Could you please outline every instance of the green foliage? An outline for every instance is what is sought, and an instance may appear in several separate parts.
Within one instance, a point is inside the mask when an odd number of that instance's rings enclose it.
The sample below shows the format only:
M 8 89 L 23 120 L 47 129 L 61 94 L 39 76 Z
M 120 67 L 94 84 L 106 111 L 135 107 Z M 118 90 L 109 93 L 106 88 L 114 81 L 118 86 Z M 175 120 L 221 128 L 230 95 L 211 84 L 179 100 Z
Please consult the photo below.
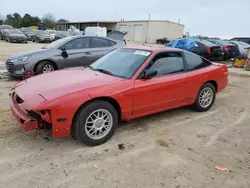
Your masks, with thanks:
M 27 14 L 26 13 L 22 19 L 21 26 L 22 27 L 36 26 L 40 21 L 41 23 L 41 20 L 37 17 L 32 17 L 31 15 Z
M 5 21 L 1 20 L 0 19 L 0 24 L 5 24 L 13 26 L 14 28 L 27 27 L 33 26 L 37 26 L 38 23 L 41 22 L 40 18 L 38 17 L 34 17 L 27 13 L 22 17 L 17 13 L 13 13 L 15 14 L 10 14 L 6 15 L 6 19 Z

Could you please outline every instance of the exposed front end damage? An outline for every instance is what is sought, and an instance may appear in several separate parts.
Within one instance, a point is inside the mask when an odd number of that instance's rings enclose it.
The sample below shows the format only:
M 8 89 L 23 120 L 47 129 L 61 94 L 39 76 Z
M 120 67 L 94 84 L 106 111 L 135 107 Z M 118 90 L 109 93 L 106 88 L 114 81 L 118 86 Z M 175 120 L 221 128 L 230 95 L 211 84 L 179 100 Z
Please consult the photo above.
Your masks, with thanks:
M 10 106 L 12 113 L 18 122 L 25 131 L 30 131 L 36 129 L 42 129 L 47 130 L 51 128 L 51 117 L 50 112 L 49 110 L 37 111 L 29 110 L 25 109 L 24 105 L 22 104 L 25 102 L 17 93 L 13 91 L 14 92 L 10 93 Z

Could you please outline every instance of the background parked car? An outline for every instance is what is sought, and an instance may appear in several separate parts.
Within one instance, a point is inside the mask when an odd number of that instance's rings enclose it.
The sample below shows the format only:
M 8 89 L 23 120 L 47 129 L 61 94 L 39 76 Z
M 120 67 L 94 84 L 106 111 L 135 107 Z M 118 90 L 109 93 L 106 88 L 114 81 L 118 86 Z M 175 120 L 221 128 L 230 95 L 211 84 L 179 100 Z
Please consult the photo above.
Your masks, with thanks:
M 238 45 L 233 44 L 228 41 L 226 41 L 215 39 L 209 39 L 207 40 L 213 43 L 222 47 L 224 54 L 224 60 L 228 60 L 229 59 L 238 57 L 240 54 L 239 50 L 237 46 Z
M 9 57 L 6 63 L 6 66 L 9 72 L 14 76 L 19 77 L 23 75 L 23 70 L 32 71 L 38 74 L 45 73 L 60 69 L 71 67 L 80 66 L 85 66 L 90 64 L 108 53 L 113 50 L 124 46 L 124 43 L 108 38 L 103 37 L 87 36 L 80 35 L 78 36 L 73 36 L 60 39 L 40 49 L 24 53 L 13 55 Z
M 32 41 L 35 42 L 39 42 L 37 43 L 44 42 L 50 42 L 54 41 L 54 37 L 49 34 L 46 32 L 42 30 L 37 30 L 32 37 Z
M 8 29 L 9 30 L 13 30 L 14 28 L 12 26 L 8 25 L 0 25 L 0 39 L 3 40 L 4 40 L 3 36 L 3 32 Z
M 55 35 L 55 40 L 57 40 L 62 38 L 71 36 L 69 32 L 67 31 L 57 31 Z
M 45 30 L 46 33 L 47 31 L 47 33 L 55 38 L 56 32 L 55 30 Z
M 184 38 L 180 39 L 177 39 L 166 45 L 169 47 L 171 47 L 183 49 L 194 53 L 211 60 L 215 59 L 220 60 L 222 60 L 224 54 L 222 48 L 219 46 L 206 40 L 203 40 L 195 38 Z
M 9 43 L 16 42 L 27 43 L 27 39 L 26 35 L 21 32 L 22 31 L 13 30 L 9 30 L 5 33 L 5 37 L 6 41 L 11 42 Z
M 21 28 L 21 30 L 26 36 L 29 41 L 33 40 L 32 39 L 33 34 L 34 36 L 34 32 L 32 28 L 27 27 L 25 28 Z
M 244 42 L 238 41 L 230 41 L 230 43 L 237 45 L 238 48 L 240 53 L 240 57 L 243 58 L 247 58 L 248 56 L 248 52 L 250 48 L 250 44 Z
M 236 37 L 229 40 L 232 41 L 240 41 L 244 42 L 248 44 L 250 44 L 250 37 Z

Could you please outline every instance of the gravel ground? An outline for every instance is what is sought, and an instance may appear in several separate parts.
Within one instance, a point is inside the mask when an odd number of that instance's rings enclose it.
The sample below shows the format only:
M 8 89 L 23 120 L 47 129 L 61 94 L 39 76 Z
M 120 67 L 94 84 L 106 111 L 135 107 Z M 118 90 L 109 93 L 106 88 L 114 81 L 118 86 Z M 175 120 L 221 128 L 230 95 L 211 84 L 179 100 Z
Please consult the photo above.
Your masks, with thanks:
M 250 188 L 250 134 L 249 120 L 250 104 L 247 100 L 250 92 L 250 85 L 247 78 L 230 76 L 229 85 L 224 91 L 217 95 L 217 101 L 210 111 L 203 113 L 197 113 L 186 107 L 165 112 L 124 123 L 119 126 L 114 136 L 109 142 L 97 147 L 88 147 L 67 137 L 56 139 L 52 139 L 49 132 L 24 132 L 17 124 L 12 116 L 8 106 L 8 91 L 16 81 L 0 80 L 0 183 L 0 187 L 17 188 L 37 187 L 44 188 L 66 187 L 97 188 L 102 187 L 117 188 L 140 187 L 149 188 L 156 187 L 179 188 Z M 226 167 L 229 171 L 223 172 L 216 170 L 214 166 Z M 123 144 L 122 150 L 118 148 L 118 144 Z

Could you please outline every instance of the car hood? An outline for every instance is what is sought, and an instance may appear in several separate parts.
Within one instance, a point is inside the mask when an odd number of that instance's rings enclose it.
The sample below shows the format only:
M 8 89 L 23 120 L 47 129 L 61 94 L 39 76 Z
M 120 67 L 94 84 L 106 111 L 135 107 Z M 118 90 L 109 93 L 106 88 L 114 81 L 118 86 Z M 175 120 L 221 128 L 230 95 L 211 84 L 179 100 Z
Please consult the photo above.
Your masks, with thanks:
M 46 49 L 40 48 L 42 49 L 38 49 L 24 52 L 17 53 L 10 56 L 9 57 L 8 59 L 15 59 L 20 57 L 27 56 L 35 55 L 35 54 L 48 51 L 48 49 Z
M 51 38 L 52 36 L 48 34 L 44 34 L 42 35 L 38 35 L 38 37 L 44 37 L 42 38 L 48 37 L 46 38 Z
M 11 34 L 8 36 L 13 37 L 25 37 L 25 35 L 23 34 Z
M 66 69 L 49 73 L 44 74 L 32 77 L 26 80 L 21 82 L 15 86 L 16 93 L 21 97 L 24 101 L 39 95 L 44 97 L 47 101 L 79 91 L 84 90 L 95 87 L 107 85 L 119 82 L 125 79 L 121 78 L 115 77 L 98 72 L 89 69 L 89 68 L 78 67 L 76 68 Z

